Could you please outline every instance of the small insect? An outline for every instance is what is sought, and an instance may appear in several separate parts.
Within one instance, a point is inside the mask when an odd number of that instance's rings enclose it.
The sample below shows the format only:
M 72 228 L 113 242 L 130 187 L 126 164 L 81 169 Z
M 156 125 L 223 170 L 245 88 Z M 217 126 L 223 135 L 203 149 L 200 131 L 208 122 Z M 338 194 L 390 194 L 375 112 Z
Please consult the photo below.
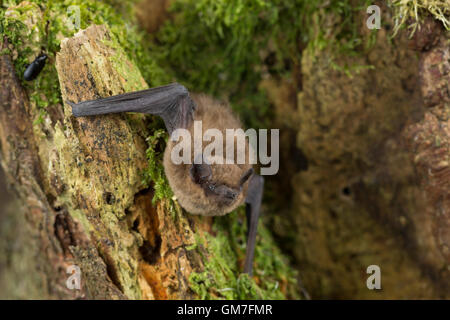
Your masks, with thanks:
M 209 129 L 219 130 L 225 137 L 226 129 L 240 129 L 240 122 L 233 114 L 230 107 L 205 95 L 190 95 L 185 87 L 177 83 L 168 85 L 79 103 L 67 102 L 72 108 L 73 116 L 80 117 L 125 112 L 134 112 L 158 115 L 162 117 L 169 134 L 171 135 L 164 154 L 164 169 L 170 185 L 181 206 L 190 213 L 208 216 L 222 216 L 232 211 L 242 204 L 246 203 L 247 227 L 247 248 L 244 272 L 251 274 L 253 261 L 258 222 L 263 190 L 263 178 L 254 173 L 252 166 L 248 161 L 241 164 L 213 161 L 205 159 L 206 155 L 191 153 L 189 163 L 175 164 L 170 157 L 176 143 L 172 139 L 172 134 L 176 129 L 181 128 L 188 130 L 193 138 L 195 122 L 202 121 L 202 134 Z M 245 150 L 250 150 L 247 141 Z M 195 161 L 199 156 L 204 157 L 199 161 Z M 234 142 L 232 148 L 236 148 Z
M 35 79 L 40 73 L 44 67 L 47 59 L 47 55 L 43 54 L 41 54 L 29 65 L 28 66 L 25 71 L 23 76 L 26 81 L 31 81 Z

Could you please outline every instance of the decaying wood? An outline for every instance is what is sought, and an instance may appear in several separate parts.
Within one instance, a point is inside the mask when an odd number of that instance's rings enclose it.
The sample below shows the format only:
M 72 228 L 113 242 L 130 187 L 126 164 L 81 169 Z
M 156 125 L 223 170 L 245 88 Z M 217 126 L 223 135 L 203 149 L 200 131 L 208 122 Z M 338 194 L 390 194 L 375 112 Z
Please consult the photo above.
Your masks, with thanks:
M 422 29 L 416 34 L 412 40 L 415 49 L 422 51 L 419 64 L 420 72 L 419 87 L 422 95 L 423 103 L 426 109 L 423 117 L 420 121 L 405 128 L 404 134 L 422 187 L 426 195 L 427 203 L 426 209 L 420 213 L 421 220 L 417 221 L 417 234 L 422 241 L 420 253 L 424 264 L 434 270 L 434 275 L 438 283 L 447 291 L 450 287 L 450 48 L 449 44 L 450 38 L 448 33 L 440 32 L 441 27 L 436 21 L 428 20 Z M 434 34 L 438 35 L 431 44 L 423 42 L 422 38 L 430 39 L 428 30 L 437 30 Z
M 283 202 L 285 211 L 273 215 L 275 231 L 288 232 L 288 244 L 307 288 L 315 298 L 448 298 L 450 254 L 450 159 L 450 86 L 450 76 L 448 35 L 431 20 L 409 41 L 401 36 L 388 46 L 388 35 L 384 29 L 378 30 L 376 45 L 353 61 L 339 61 L 343 65 L 373 66 L 349 77 L 331 68 L 327 50 L 316 52 L 305 49 L 299 69 L 294 71 L 301 79 L 265 79 L 261 85 L 266 88 L 276 107 L 274 127 L 281 127 L 281 157 L 283 165 L 279 175 L 281 188 L 292 177 L 293 192 L 279 195 L 273 200 Z M 152 205 L 152 190 L 141 185 L 141 173 L 147 166 L 145 137 L 149 136 L 143 115 L 116 115 L 75 119 L 68 105 L 50 105 L 42 122 L 35 122 L 40 112 L 30 101 L 16 76 L 9 55 L 3 51 L 7 42 L 2 42 L 0 50 L 0 145 L 2 166 L 18 200 L 15 208 L 2 215 L 0 250 L 1 288 L 8 292 L 8 298 L 176 299 L 195 297 L 189 288 L 189 275 L 194 270 L 201 270 L 203 262 L 195 250 L 188 250 L 202 230 L 211 227 L 210 219 L 200 221 L 179 211 L 174 219 L 168 199 Z M 63 41 L 56 62 L 63 100 L 79 101 L 148 88 L 137 68 L 129 60 L 104 26 L 93 26 Z M 373 264 L 380 265 L 382 274 L 382 291 L 368 291 L 366 267 Z M 82 290 L 71 290 L 66 287 L 67 268 L 73 265 L 81 267 Z M 152 32 L 163 21 L 154 17 L 146 27 Z M 167 1 L 156 1 L 157 9 L 165 12 Z
M 449 97 L 448 32 L 446 39 L 441 25 L 424 26 L 418 39 L 409 40 L 406 34 L 400 34 L 389 44 L 389 33 L 383 29 L 376 31 L 376 43 L 369 49 L 350 59 L 344 56 L 335 59 L 340 66 L 350 65 L 369 66 L 373 68 L 351 73 L 351 77 L 330 67 L 330 57 L 336 57 L 326 50 L 305 50 L 302 54 L 301 83 L 273 80 L 266 86 L 277 110 L 275 120 L 283 130 L 295 128 L 297 146 L 305 156 L 307 165 L 292 169 L 284 175 L 293 177 L 292 209 L 282 212 L 283 218 L 274 217 L 276 233 L 292 241 L 292 254 L 301 272 L 305 286 L 313 298 L 352 298 L 369 299 L 448 298 L 450 284 L 449 233 L 449 149 Z M 366 268 L 373 264 L 380 266 L 382 277 L 382 290 L 368 290 L 366 284 Z M 298 122 L 293 116 L 288 121 L 280 116 L 289 108 L 298 111 Z M 292 140 L 281 141 L 280 156 L 283 159 L 283 150 L 288 150 Z M 290 95 L 298 93 L 298 100 L 290 103 Z M 390 21 L 387 7 L 382 21 Z M 362 26 L 362 34 L 369 31 Z M 420 54 L 410 49 L 417 48 Z M 286 157 L 292 159 L 293 152 Z
M 12 184 L 18 187 L 18 193 L 25 203 L 22 207 L 27 220 L 23 228 L 36 234 L 31 241 L 36 250 L 33 255 L 39 259 L 29 266 L 30 270 L 45 268 L 42 272 L 48 276 L 44 297 L 56 298 L 137 299 L 192 298 L 193 294 L 189 287 L 189 276 L 193 269 L 202 267 L 202 262 L 196 254 L 187 252 L 186 247 L 194 244 L 195 220 L 189 221 L 179 209 L 175 220 L 168 208 L 169 202 L 161 201 L 154 207 L 151 202 L 152 192 L 142 185 L 142 171 L 147 167 L 145 138 L 148 134 L 143 115 L 113 115 L 85 118 L 72 117 L 70 105 L 58 106 L 51 109 L 42 124 L 32 126 L 32 120 L 38 110 L 29 110 L 28 99 L 15 76 L 9 57 L 3 54 L 1 68 L 1 97 L 0 132 L 2 136 L 2 164 Z M 63 100 L 79 101 L 148 88 L 139 71 L 129 60 L 104 26 L 92 26 L 63 41 L 56 62 Z M 75 265 L 81 268 L 82 290 L 72 291 L 66 288 L 66 267 Z
M 0 103 L 1 163 L 10 184 L 14 187 L 19 200 L 16 211 L 10 212 L 7 217 L 1 217 L 9 224 L 2 224 L 2 234 L 4 238 L 2 242 L 2 258 L 10 263 L 3 261 L 2 267 L 9 270 L 2 273 L 5 287 L 15 293 L 12 297 L 47 298 L 62 298 L 84 296 L 84 289 L 74 294 L 65 287 L 66 267 L 71 263 L 70 259 L 65 259 L 63 252 L 63 247 L 57 231 L 61 224 L 57 222 L 56 217 L 64 218 L 65 212 L 54 208 L 42 184 L 44 173 L 39 160 L 37 147 L 35 143 L 28 99 L 16 75 L 11 59 L 8 55 L 0 55 Z M 2 49 L 7 47 L 7 42 L 4 38 Z
M 148 135 L 142 115 L 112 115 L 97 117 L 76 119 L 72 117 L 70 107 L 65 106 L 66 127 L 65 147 L 71 146 L 63 161 L 70 172 L 62 176 L 73 178 L 65 188 L 76 205 L 88 218 L 88 223 L 92 228 L 90 235 L 100 249 L 100 254 L 108 266 L 115 283 L 128 298 L 149 298 L 162 299 L 186 298 L 193 297 L 188 285 L 189 274 L 194 267 L 199 267 L 200 259 L 188 259 L 185 247 L 194 244 L 194 234 L 186 217 L 180 212 L 175 220 L 167 208 L 168 202 L 162 201 L 154 208 L 151 203 L 152 193 L 142 189 L 142 172 L 147 166 L 144 138 Z M 107 29 L 102 26 L 93 26 L 62 43 L 56 62 L 63 99 L 75 102 L 147 88 L 147 84 L 142 78 L 138 69 L 128 60 L 121 48 L 111 45 L 112 40 Z M 152 257 L 144 257 L 141 253 L 150 250 Z

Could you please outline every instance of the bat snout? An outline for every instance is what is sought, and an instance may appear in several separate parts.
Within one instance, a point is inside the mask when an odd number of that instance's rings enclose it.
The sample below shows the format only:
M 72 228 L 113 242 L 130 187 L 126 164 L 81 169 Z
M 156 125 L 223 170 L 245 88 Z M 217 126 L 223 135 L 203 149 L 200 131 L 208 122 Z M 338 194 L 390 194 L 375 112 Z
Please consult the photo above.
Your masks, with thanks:
M 230 203 L 236 200 L 239 194 L 239 192 L 233 190 L 229 190 L 225 193 L 224 197 L 227 201 L 228 202 Z
M 227 194 L 227 198 L 232 199 L 234 200 L 237 196 L 237 192 L 228 192 Z

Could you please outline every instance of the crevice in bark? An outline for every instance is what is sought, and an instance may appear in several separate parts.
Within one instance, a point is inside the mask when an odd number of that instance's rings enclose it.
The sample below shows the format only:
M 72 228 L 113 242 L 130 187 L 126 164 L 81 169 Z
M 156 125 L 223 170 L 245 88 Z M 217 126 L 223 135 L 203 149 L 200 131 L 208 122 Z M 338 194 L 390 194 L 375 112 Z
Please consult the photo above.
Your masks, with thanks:
M 55 237 L 58 239 L 62 249 L 63 249 L 63 253 L 66 258 L 72 257 L 70 250 L 70 246 L 77 246 L 77 241 L 74 232 L 73 220 L 72 220 L 67 212 L 64 211 L 60 213 L 57 213 L 55 217 L 54 228 Z

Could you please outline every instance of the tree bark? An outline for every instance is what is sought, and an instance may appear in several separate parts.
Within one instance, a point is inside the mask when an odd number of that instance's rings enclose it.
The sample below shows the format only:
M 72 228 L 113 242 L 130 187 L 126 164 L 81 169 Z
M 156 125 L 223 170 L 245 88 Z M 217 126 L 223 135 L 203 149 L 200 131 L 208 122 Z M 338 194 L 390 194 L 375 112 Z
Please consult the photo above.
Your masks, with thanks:
M 30 114 L 28 99 L 16 76 L 10 57 L 6 55 L 0 55 L 0 100 L 1 106 L 0 121 L 2 164 L 7 180 L 14 186 L 20 202 L 16 210 L 7 212 L 7 216 L 2 217 L 2 221 L 8 221 L 2 224 L 2 274 L 2 279 L 5 284 L 5 291 L 16 292 L 15 296 L 27 296 L 31 298 L 57 298 L 71 296 L 70 292 L 64 288 L 62 280 L 65 276 L 65 266 L 69 261 L 65 262 L 61 246 L 56 236 L 56 229 L 62 224 L 56 223 L 56 216 L 60 216 L 60 221 L 65 221 L 65 212 L 56 212 L 49 202 L 42 183 L 44 174 L 39 162 L 38 151 L 34 139 Z M 3 40 L 2 49 L 6 48 L 7 43 Z M 79 294 L 84 295 L 84 290 Z
M 27 281 L 33 292 L 17 292 L 19 296 L 46 298 L 140 299 L 177 298 L 192 298 L 193 294 L 188 285 L 188 278 L 193 268 L 201 268 L 202 262 L 195 253 L 187 253 L 186 247 L 194 244 L 195 219 L 190 221 L 179 211 L 175 220 L 168 209 L 168 202 L 162 201 L 154 208 L 151 203 L 152 191 L 143 187 L 141 173 L 147 167 L 145 138 L 148 133 L 142 115 L 111 115 L 100 117 L 75 119 L 69 106 L 54 106 L 41 127 L 33 126 L 32 119 L 37 110 L 30 110 L 28 99 L 16 76 L 9 55 L 1 55 L 1 98 L 0 131 L 2 135 L 2 165 L 21 202 L 20 209 L 4 219 L 15 225 L 14 229 L 5 230 L 9 235 L 10 246 L 19 246 L 22 250 L 7 252 L 9 262 L 3 271 L 3 277 L 9 279 L 9 287 L 14 287 L 16 279 L 26 274 L 40 273 Z M 137 68 L 129 61 L 121 48 L 115 44 L 106 26 L 93 26 L 62 42 L 56 61 L 63 100 L 77 101 L 148 88 Z M 81 268 L 83 289 L 72 291 L 66 288 L 67 275 L 66 270 L 72 264 Z M 153 263 L 145 262 L 138 250 L 145 244 L 154 257 L 145 257 Z M 17 268 L 16 260 L 20 260 L 21 267 Z
M 275 229 L 282 236 L 291 230 L 296 232 L 291 249 L 312 298 L 386 298 L 390 299 L 447 298 L 450 286 L 449 226 L 449 89 L 449 33 L 444 31 L 442 25 L 430 18 L 410 40 L 405 33 L 400 33 L 392 42 L 388 41 L 389 33 L 384 29 L 377 30 L 375 45 L 353 57 L 337 57 L 326 50 L 304 50 L 302 59 L 300 87 L 285 82 L 266 86 L 272 89 L 269 95 L 283 115 L 287 105 L 298 111 L 298 122 L 289 128 L 297 128 L 296 145 L 305 154 L 307 164 L 293 173 L 292 185 L 294 191 L 292 208 L 275 222 Z M 366 268 L 372 264 L 381 267 L 382 291 L 369 290 L 366 285 Z M 349 76 L 329 66 L 332 56 L 339 65 L 373 66 L 353 73 Z M 384 8 L 382 19 L 386 25 L 393 25 L 388 8 Z M 369 34 L 362 20 L 360 33 Z M 292 103 L 286 98 L 295 94 L 299 97 Z

